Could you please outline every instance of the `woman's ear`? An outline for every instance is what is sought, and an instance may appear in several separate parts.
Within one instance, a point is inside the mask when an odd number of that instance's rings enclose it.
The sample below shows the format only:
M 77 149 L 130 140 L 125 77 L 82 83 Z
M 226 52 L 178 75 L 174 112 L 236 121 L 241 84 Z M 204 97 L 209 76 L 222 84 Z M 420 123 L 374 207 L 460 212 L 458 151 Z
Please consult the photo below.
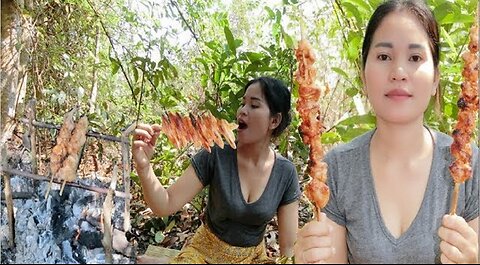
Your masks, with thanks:
M 282 120 L 282 114 L 280 113 L 278 113 L 276 114 L 271 117 L 270 128 L 271 129 L 273 130 L 279 126 Z

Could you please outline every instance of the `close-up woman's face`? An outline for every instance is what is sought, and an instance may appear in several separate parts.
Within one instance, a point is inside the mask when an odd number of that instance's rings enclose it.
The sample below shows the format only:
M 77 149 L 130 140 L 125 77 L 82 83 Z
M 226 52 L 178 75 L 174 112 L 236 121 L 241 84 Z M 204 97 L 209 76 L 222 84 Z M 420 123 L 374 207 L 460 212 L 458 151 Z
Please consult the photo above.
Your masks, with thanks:
M 237 138 L 239 142 L 254 142 L 268 135 L 271 116 L 269 107 L 259 82 L 255 82 L 248 87 L 245 93 L 240 107 L 237 112 L 237 121 L 239 125 L 237 131 L 238 133 Z
M 362 76 L 367 95 L 378 119 L 394 123 L 404 123 L 423 118 L 423 113 L 426 109 L 431 97 L 435 94 L 438 83 L 438 74 L 435 67 L 429 43 L 429 38 L 424 28 L 415 16 L 405 11 L 394 11 L 385 17 L 373 35 L 372 41 L 366 61 L 364 71 Z

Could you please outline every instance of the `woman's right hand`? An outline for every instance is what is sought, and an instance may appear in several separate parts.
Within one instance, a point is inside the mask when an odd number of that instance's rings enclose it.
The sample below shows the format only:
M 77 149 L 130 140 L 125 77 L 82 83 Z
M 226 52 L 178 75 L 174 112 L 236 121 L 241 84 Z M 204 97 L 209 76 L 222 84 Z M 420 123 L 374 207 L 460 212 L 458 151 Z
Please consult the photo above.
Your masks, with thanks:
M 137 171 L 146 167 L 150 165 L 150 161 L 154 153 L 156 141 L 160 133 L 161 127 L 157 124 L 150 125 L 146 124 L 138 124 L 133 134 L 133 138 L 132 153 L 133 159 L 136 165 Z
M 297 233 L 297 240 L 294 247 L 295 259 L 295 263 L 301 264 L 310 263 L 323 263 L 334 255 L 335 250 L 332 246 L 332 242 L 331 235 L 333 228 L 327 224 L 327 218 L 325 213 L 320 213 L 320 221 L 315 220 L 308 223 Z

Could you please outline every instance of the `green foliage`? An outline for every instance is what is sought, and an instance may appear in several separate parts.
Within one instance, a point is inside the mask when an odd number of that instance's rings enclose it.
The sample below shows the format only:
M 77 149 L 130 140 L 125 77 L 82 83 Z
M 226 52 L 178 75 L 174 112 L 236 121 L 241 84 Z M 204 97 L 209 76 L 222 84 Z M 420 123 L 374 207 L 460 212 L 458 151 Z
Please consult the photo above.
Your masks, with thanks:
M 149 1 L 95 1 L 91 7 L 86 0 L 52 1 L 40 0 L 34 8 L 25 12 L 33 21 L 33 47 L 30 52 L 29 78 L 27 98 L 36 97 L 38 102 L 38 120 L 60 124 L 65 112 L 78 104 L 86 114 L 95 79 L 98 85 L 98 95 L 93 112 L 88 114 L 91 128 L 103 133 L 117 135 L 138 118 L 143 122 L 160 123 L 160 116 L 166 112 L 199 113 L 207 110 L 219 118 L 234 121 L 246 83 L 251 79 L 264 75 L 274 76 L 284 81 L 292 91 L 294 107 L 298 98 L 298 88 L 293 78 L 297 65 L 294 55 L 294 49 L 301 35 L 309 40 L 316 55 L 317 85 L 331 87 L 320 103 L 325 125 L 322 141 L 329 146 L 350 140 L 375 127 L 375 118 L 370 109 L 366 108 L 366 114 L 357 110 L 367 101 L 362 92 L 360 51 L 366 24 L 374 9 L 383 0 L 350 0 L 310 1 L 284 0 L 281 5 L 267 5 L 264 1 L 252 0 L 227 2 L 206 0 Z M 445 133 L 450 133 L 455 122 L 458 109 L 456 105 L 462 80 L 461 73 L 463 62 L 460 55 L 464 53 L 477 2 L 468 0 L 429 0 L 441 27 L 441 115 L 437 115 L 432 101 L 425 115 L 425 123 Z M 169 186 L 179 177 L 189 164 L 189 156 L 196 151 L 191 146 L 180 150 L 174 148 L 162 135 L 158 140 L 152 164 L 162 185 Z M 304 172 L 308 158 L 308 149 L 303 143 L 298 128 L 300 121 L 294 108 L 292 124 L 275 142 L 277 149 L 296 164 L 299 173 Z M 152 243 L 161 241 L 165 231 L 176 222 L 167 219 L 153 221 L 137 220 L 145 225 Z M 197 211 L 202 211 L 207 190 L 203 190 L 191 203 Z M 138 177 L 133 171 L 132 180 L 138 185 Z
M 460 55 L 465 51 L 469 30 L 474 20 L 476 5 L 475 1 L 462 0 L 458 1 L 434 0 L 428 1 L 440 25 L 441 47 L 440 77 L 441 81 L 440 86 L 442 91 L 440 100 L 441 112 L 440 116 L 435 113 L 434 100 L 430 105 L 425 114 L 425 121 L 428 125 L 445 133 L 450 134 L 457 117 L 458 109 L 456 104 L 460 90 L 460 85 L 462 80 L 461 71 L 463 64 Z M 363 93 L 360 89 L 363 85 L 358 77 L 361 69 L 361 58 L 360 53 L 363 35 L 369 18 L 374 9 L 381 1 L 347 0 L 345 1 L 335 1 L 335 11 L 338 18 L 337 23 L 332 25 L 334 30 L 342 32 L 344 48 L 341 52 L 343 57 L 353 69 L 348 72 L 339 67 L 333 67 L 332 71 L 336 72 L 344 82 L 344 89 L 346 94 L 351 97 Z M 334 131 L 341 137 L 329 133 L 326 141 L 331 141 L 330 137 L 344 141 L 364 132 L 366 128 L 374 126 L 374 119 L 368 123 L 352 123 L 348 124 L 340 123 L 334 127 Z M 358 76 L 352 80 L 351 75 Z M 354 114 L 351 118 L 360 117 Z
M 242 52 L 242 40 L 235 38 L 224 17 L 220 16 L 222 20 L 220 24 L 224 25 L 223 30 L 225 35 L 223 39 L 207 41 L 205 44 L 207 50 L 201 53 L 196 59 L 200 67 L 204 72 L 201 77 L 201 82 L 206 98 L 204 104 L 204 108 L 208 110 L 217 117 L 229 120 L 234 119 L 244 91 L 244 85 L 251 79 L 259 76 L 266 75 L 274 76 L 288 82 L 291 78 L 291 68 L 293 64 L 292 50 L 279 47 L 278 45 L 273 44 L 269 46 L 260 45 L 263 50 Z
M 258 3 L 251 1 L 234 4 L 241 12 L 234 15 L 222 4 L 211 1 L 173 1 L 163 4 L 142 0 L 134 10 L 120 3 L 105 9 L 108 3 L 98 2 L 92 7 L 84 0 L 65 1 L 45 1 L 26 13 L 35 18 L 36 40 L 37 44 L 32 52 L 30 87 L 27 97 L 36 97 L 40 102 L 38 114 L 43 120 L 59 122 L 66 111 L 76 105 L 87 108 L 93 75 L 96 70 L 99 87 L 99 97 L 96 103 L 96 111 L 89 114 L 92 127 L 102 132 L 116 134 L 137 118 L 136 114 L 140 110 L 141 120 L 158 121 L 159 114 L 166 111 L 190 112 L 209 110 L 217 117 L 232 121 L 238 108 L 244 85 L 249 79 L 264 75 L 276 76 L 286 82 L 292 89 L 295 101 L 297 96 L 293 76 L 296 66 L 293 52 L 296 42 L 288 32 L 301 23 L 312 40 L 328 37 L 334 43 L 340 38 L 343 48 L 338 50 L 341 56 L 329 56 L 333 63 L 323 70 L 321 65 L 317 65 L 320 73 L 325 75 L 325 79 L 336 76 L 338 83 L 335 89 L 340 92 L 343 99 L 338 107 L 346 108 L 346 112 L 339 109 L 339 116 L 354 119 L 359 115 L 353 110 L 356 106 L 351 98 L 362 94 L 360 76 L 360 51 L 366 23 L 374 9 L 381 1 L 351 0 L 340 1 L 334 0 L 320 6 L 317 23 L 307 23 L 300 13 L 305 3 L 294 1 L 284 1 L 281 7 L 262 5 L 258 26 L 240 23 Z M 426 124 L 449 134 L 453 126 L 458 112 L 456 104 L 462 79 L 460 73 L 463 63 L 460 56 L 465 50 L 468 39 L 468 31 L 474 19 L 475 1 L 430 0 L 430 4 L 441 26 L 441 116 L 435 115 L 435 108 L 431 105 L 425 115 Z M 334 144 L 339 141 L 344 141 L 374 125 L 373 119 L 366 123 L 355 122 L 346 124 L 337 118 L 332 118 L 323 139 L 328 143 Z M 179 34 L 147 9 L 163 10 L 161 16 L 178 21 L 193 37 L 196 46 L 181 48 L 171 39 Z M 277 139 L 284 154 L 291 144 L 301 144 L 299 133 L 293 130 L 287 134 L 295 140 Z M 99 62 L 95 61 L 95 39 L 99 35 Z M 245 32 L 231 24 L 250 27 L 252 36 L 245 36 Z M 336 19 L 328 20 L 319 13 L 329 13 Z M 323 47 L 312 41 L 314 50 L 322 51 Z M 294 115 L 293 125 L 298 124 L 298 117 Z M 286 20 L 294 20 L 292 24 L 285 24 Z
M 91 75 L 86 69 L 94 62 L 89 52 L 91 48 L 91 41 L 94 36 L 93 32 L 86 28 L 96 24 L 95 19 L 85 6 L 69 3 L 61 3 L 57 1 L 46 1 L 45 3 L 37 5 L 31 10 L 24 10 L 33 20 L 35 31 L 32 37 L 36 45 L 30 48 L 30 59 L 29 69 L 31 73 L 28 86 L 32 88 L 27 90 L 27 98 L 37 98 L 39 103 L 38 114 L 49 119 L 58 120 L 54 114 L 58 113 L 62 114 L 78 103 L 85 102 L 86 91 L 90 85 L 88 80 Z M 82 20 L 82 23 L 75 23 Z

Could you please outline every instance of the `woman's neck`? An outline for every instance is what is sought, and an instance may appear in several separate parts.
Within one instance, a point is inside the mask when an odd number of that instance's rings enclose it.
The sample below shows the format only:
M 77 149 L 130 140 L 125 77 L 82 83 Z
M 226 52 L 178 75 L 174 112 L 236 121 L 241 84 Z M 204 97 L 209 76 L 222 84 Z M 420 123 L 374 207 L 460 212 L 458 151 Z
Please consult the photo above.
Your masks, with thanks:
M 237 155 L 243 159 L 247 162 L 252 163 L 256 165 L 263 163 L 268 159 L 271 151 L 270 145 L 270 141 L 266 141 L 262 142 L 254 143 L 250 144 L 246 144 L 238 143 L 237 148 Z
M 388 124 L 380 122 L 377 122 L 377 129 L 372 137 L 371 146 L 377 153 L 387 158 L 393 157 L 406 160 L 415 159 L 430 155 L 433 148 L 433 141 L 429 131 L 424 127 L 422 122 L 406 124 Z

